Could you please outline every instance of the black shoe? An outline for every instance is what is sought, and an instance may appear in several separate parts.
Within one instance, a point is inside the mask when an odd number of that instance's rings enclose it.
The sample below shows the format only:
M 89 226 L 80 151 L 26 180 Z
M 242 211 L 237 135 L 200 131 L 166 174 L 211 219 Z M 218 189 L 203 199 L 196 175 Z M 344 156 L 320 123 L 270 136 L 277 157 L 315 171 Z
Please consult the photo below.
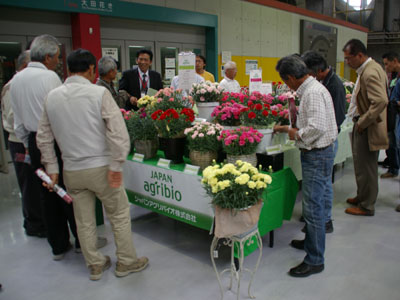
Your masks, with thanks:
M 31 236 L 42 238 L 46 238 L 47 237 L 47 233 L 44 231 L 30 231 L 26 230 L 26 235 Z
M 303 216 L 302 215 L 299 219 L 300 222 L 305 222 L 305 220 Z
M 385 159 L 384 161 L 378 162 L 378 165 L 384 168 L 389 168 L 389 165 L 387 161 Z
M 290 244 L 292 247 L 300 250 L 304 250 L 304 241 L 306 240 L 292 240 Z
M 301 264 L 291 269 L 290 268 L 289 274 L 290 276 L 297 277 L 307 277 L 313 274 L 319 273 L 323 271 L 324 269 L 324 264 L 318 265 L 309 265 L 304 262 L 301 263 Z
M 333 223 L 331 219 L 330 221 L 326 222 L 325 233 L 332 233 L 334 231 L 333 227 Z M 306 225 L 300 230 L 304 233 L 306 232 Z

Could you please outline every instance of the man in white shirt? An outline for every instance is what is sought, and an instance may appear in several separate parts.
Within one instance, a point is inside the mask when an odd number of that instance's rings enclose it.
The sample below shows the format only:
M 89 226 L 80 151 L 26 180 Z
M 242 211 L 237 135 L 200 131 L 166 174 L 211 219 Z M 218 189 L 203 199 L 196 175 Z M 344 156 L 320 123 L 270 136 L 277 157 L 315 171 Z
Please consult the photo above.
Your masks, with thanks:
M 43 112 L 43 106 L 45 99 L 50 91 L 62 84 L 58 76 L 54 71 L 58 65 L 60 52 L 59 43 L 55 37 L 48 35 L 42 35 L 35 38 L 32 43 L 30 51 L 31 61 L 26 68 L 14 76 L 10 87 L 12 109 L 14 113 L 14 122 L 15 134 L 23 143 L 27 153 L 29 148 L 29 154 L 31 158 L 31 165 L 34 170 L 42 167 L 41 162 L 41 155 L 36 143 L 36 133 L 38 128 L 38 124 Z M 35 175 L 34 179 L 40 187 L 40 195 L 37 195 L 37 207 L 42 207 L 44 219 L 47 226 L 47 238 L 52 250 L 54 260 L 61 260 L 66 252 L 71 249 L 70 238 L 68 223 L 72 232 L 75 237 L 75 248 L 80 248 L 76 230 L 76 226 L 72 206 L 66 203 L 56 194 L 43 187 L 39 178 Z M 61 156 L 58 157 L 61 166 Z M 60 183 L 62 186 L 62 178 L 60 178 Z
M 11 100 L 10 89 L 12 78 L 3 88 L 1 96 L 2 115 L 3 127 L 9 133 L 8 142 L 11 158 L 13 162 L 18 183 L 21 192 L 22 208 L 23 216 L 24 220 L 23 225 L 28 236 L 34 236 L 42 238 L 46 237 L 46 229 L 38 196 L 39 194 L 40 185 L 33 179 L 36 177 L 30 164 L 21 161 L 17 161 L 17 156 L 24 156 L 26 152 L 24 145 L 16 136 L 14 130 L 14 114 L 11 105 Z M 30 61 L 30 55 L 29 51 L 25 51 L 18 56 L 16 70 L 19 72 L 24 69 Z
M 285 57 L 278 61 L 276 69 L 287 86 L 296 91 L 300 99 L 299 111 L 296 124 L 290 126 L 275 126 L 274 130 L 278 132 L 288 132 L 290 140 L 294 140 L 301 151 L 303 206 L 303 214 L 306 224 L 306 233 L 305 240 L 294 240 L 290 243 L 294 248 L 304 249 L 307 255 L 302 263 L 288 271 L 292 277 L 304 277 L 324 271 L 325 233 L 325 213 L 326 201 L 332 201 L 325 196 L 332 187 L 331 177 L 334 159 L 334 143 L 338 134 L 333 103 L 331 96 L 327 89 L 313 77 L 308 74 L 308 68 L 300 58 L 293 55 Z
M 179 75 L 175 75 L 177 76 L 174 76 L 171 82 L 171 88 L 175 88 L 173 89 L 175 90 L 179 89 Z M 204 78 L 196 73 L 195 76 L 195 81 L 193 83 L 199 84 L 200 83 L 205 82 Z M 188 91 L 184 90 L 182 92 L 183 97 L 184 96 L 188 96 Z
M 92 53 L 83 49 L 77 49 L 68 56 L 68 68 L 71 74 L 64 84 L 50 92 L 44 105 L 44 112 L 39 124 L 37 136 L 38 146 L 42 153 L 42 160 L 50 177 L 56 182 L 60 174 L 54 146 L 55 139 L 59 145 L 64 162 L 64 173 L 67 190 L 74 200 L 74 208 L 82 250 L 86 263 L 90 270 L 90 280 L 98 280 L 102 277 L 103 271 L 111 266 L 110 256 L 105 256 L 96 249 L 96 235 L 95 200 L 96 196 L 101 200 L 111 224 L 115 239 L 118 260 L 115 271 L 116 276 L 122 277 L 134 272 L 138 272 L 144 269 L 148 263 L 148 257 L 137 258 L 132 238 L 129 204 L 123 184 L 122 167 L 130 148 L 130 141 L 126 126 L 119 109 L 110 92 L 105 88 L 91 83 L 95 77 L 96 59 Z
M 219 86 L 223 88 L 225 92 L 230 92 L 239 93 L 240 91 L 240 86 L 238 82 L 234 78 L 236 77 L 237 71 L 237 67 L 235 62 L 231 61 L 228 61 L 224 66 L 224 70 L 225 74 L 224 79 L 220 82 Z

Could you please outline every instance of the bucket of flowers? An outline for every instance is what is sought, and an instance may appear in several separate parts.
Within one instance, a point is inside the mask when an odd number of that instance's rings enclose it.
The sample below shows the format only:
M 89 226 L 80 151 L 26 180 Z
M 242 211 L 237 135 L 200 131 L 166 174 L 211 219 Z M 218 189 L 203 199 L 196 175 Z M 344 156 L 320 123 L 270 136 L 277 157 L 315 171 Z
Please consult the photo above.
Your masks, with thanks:
M 187 137 L 188 146 L 190 151 L 189 156 L 192 164 L 200 166 L 201 170 L 210 165 L 211 165 L 212 161 L 217 159 L 218 151 L 221 147 L 221 143 L 218 138 L 223 128 L 220 124 L 214 124 L 207 122 L 197 122 L 192 127 L 185 129 L 184 133 Z
M 262 173 L 256 168 L 249 163 L 239 160 L 234 163 L 230 163 L 221 165 L 217 164 L 207 167 L 203 172 L 203 176 L 202 183 L 207 193 L 212 199 L 212 204 L 215 209 L 215 229 L 214 233 L 218 238 L 242 234 L 257 226 L 262 206 L 262 194 L 267 186 L 272 180 L 270 176 Z
M 200 118 L 204 118 L 208 121 L 211 121 L 211 114 L 215 107 L 218 106 L 220 101 L 223 97 L 223 90 L 218 83 L 213 83 L 209 81 L 198 83 L 198 84 L 194 83 L 191 88 L 190 93 L 193 99 L 196 103 L 198 110 L 198 114 Z
M 232 129 L 237 127 L 240 126 L 240 116 L 242 112 L 246 107 L 243 105 L 232 101 L 224 103 L 215 107 L 215 108 L 211 115 L 214 119 L 214 121 L 224 126 L 224 128 L 232 128 Z
M 238 160 L 246 161 L 255 166 L 257 165 L 256 149 L 261 140 L 263 136 L 261 133 L 251 127 L 240 126 L 239 128 L 230 130 L 223 130 L 218 138 L 222 142 L 222 146 L 223 150 L 227 153 L 227 159 L 228 163 L 235 162 Z

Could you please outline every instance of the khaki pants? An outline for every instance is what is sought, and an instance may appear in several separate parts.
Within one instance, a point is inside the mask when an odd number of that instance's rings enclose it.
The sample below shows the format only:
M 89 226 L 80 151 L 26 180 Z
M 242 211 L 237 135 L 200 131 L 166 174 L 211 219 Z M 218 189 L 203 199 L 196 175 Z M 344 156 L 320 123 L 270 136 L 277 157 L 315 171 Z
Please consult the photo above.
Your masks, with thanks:
M 377 197 L 379 188 L 378 187 L 378 159 L 379 151 L 369 151 L 368 135 L 367 128 L 360 135 L 353 126 L 352 141 L 352 150 L 357 189 L 357 197 L 360 207 L 374 212 L 374 207 Z
M 137 260 L 136 252 L 133 243 L 128 199 L 123 185 L 119 188 L 110 188 L 107 180 L 108 166 L 75 171 L 68 171 L 64 170 L 64 182 L 67 188 L 68 193 L 73 197 L 73 205 L 79 239 L 82 251 L 87 265 L 99 264 L 103 264 L 106 260 L 104 255 L 99 252 L 96 247 L 97 235 L 96 228 L 95 205 L 95 197 L 99 198 L 103 205 L 107 216 L 111 224 L 117 249 L 116 254 L 119 262 L 125 265 L 129 265 Z

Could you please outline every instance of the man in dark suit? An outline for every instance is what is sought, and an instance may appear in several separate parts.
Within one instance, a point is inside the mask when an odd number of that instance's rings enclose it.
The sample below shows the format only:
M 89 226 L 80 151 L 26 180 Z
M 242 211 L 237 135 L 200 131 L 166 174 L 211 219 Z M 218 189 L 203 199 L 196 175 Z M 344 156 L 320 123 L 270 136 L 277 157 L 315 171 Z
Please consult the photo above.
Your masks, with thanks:
M 157 72 L 149 69 L 152 63 L 153 55 L 152 51 L 145 49 L 143 49 L 137 52 L 136 62 L 138 66 L 138 68 L 125 71 L 119 83 L 119 90 L 125 90 L 130 96 L 126 103 L 126 109 L 130 110 L 132 109 L 137 110 L 137 100 L 147 94 L 148 88 L 156 89 L 157 91 L 163 88 L 162 80 L 161 79 L 161 75 Z

